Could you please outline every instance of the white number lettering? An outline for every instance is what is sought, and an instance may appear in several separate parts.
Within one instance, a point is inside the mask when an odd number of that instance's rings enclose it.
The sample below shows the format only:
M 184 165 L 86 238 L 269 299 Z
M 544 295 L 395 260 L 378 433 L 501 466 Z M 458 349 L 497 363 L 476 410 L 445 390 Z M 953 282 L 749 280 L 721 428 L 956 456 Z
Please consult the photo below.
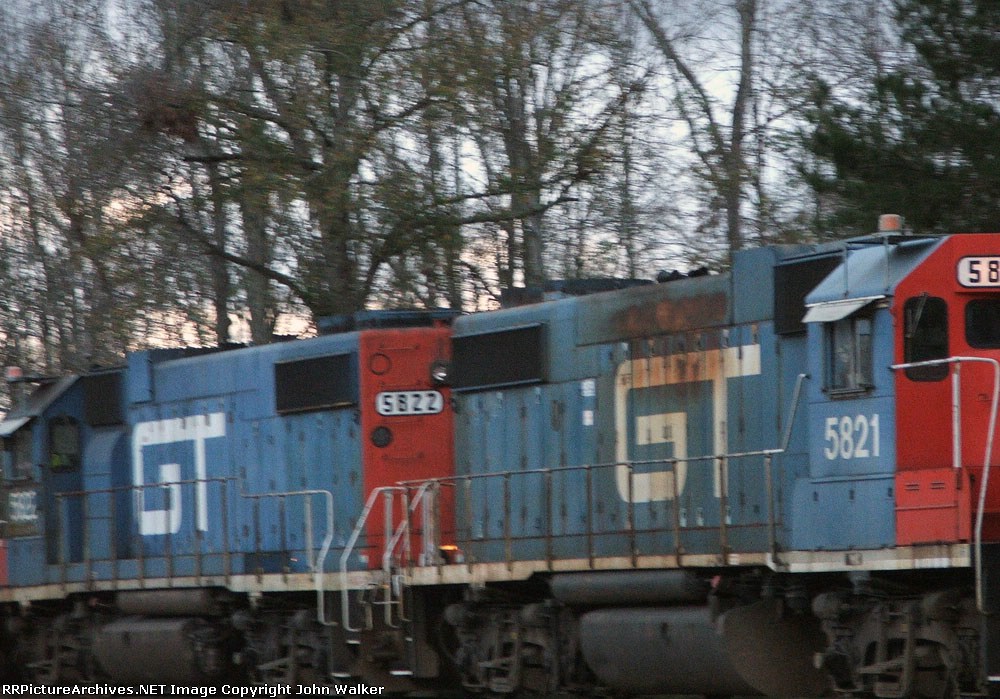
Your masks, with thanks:
M 972 288 L 993 288 L 1000 287 L 1000 256 L 972 256 L 960 258 L 958 265 L 956 275 L 958 283 L 963 287 Z
M 839 444 L 839 435 L 836 428 L 839 421 L 837 417 L 828 417 L 826 420 L 825 441 L 829 444 L 824 450 L 824 455 L 828 460 L 832 460 L 836 459 L 840 449 Z
M 879 414 L 872 414 L 871 416 L 859 415 L 852 417 L 848 415 L 827 417 L 824 424 L 824 456 L 827 460 L 876 458 L 880 456 L 880 435 Z
M 869 422 L 863 415 L 857 415 L 854 421 L 854 430 L 858 435 L 857 443 L 854 453 L 854 458 L 867 458 L 871 455 L 867 445 L 869 437 Z
M 384 415 L 393 413 L 394 405 L 393 394 L 389 393 L 380 393 L 378 399 L 377 412 Z
M 872 433 L 872 456 L 876 458 L 880 456 L 880 444 L 879 421 L 879 414 L 873 414 L 869 422 Z
M 434 414 L 442 412 L 444 405 L 443 397 L 440 392 L 432 390 L 418 391 L 382 392 L 376 395 L 375 410 L 382 416 L 392 416 Z
M 853 422 L 849 416 L 843 416 L 840 421 L 840 454 L 841 458 L 846 459 L 852 458 L 854 449 L 853 430 Z
M 12 523 L 19 524 L 36 521 L 38 517 L 36 503 L 36 491 L 18 491 L 9 493 L 8 498 L 9 518 Z

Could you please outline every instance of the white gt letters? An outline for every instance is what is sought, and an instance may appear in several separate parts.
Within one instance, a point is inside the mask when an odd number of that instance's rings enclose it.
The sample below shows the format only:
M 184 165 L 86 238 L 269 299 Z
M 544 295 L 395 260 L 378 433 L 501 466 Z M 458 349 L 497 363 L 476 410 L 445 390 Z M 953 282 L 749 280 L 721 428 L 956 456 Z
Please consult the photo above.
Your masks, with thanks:
M 760 346 L 754 344 L 626 361 L 618 366 L 615 379 L 616 483 L 620 497 L 627 502 L 631 490 L 631 502 L 638 503 L 672 500 L 675 493 L 683 493 L 687 474 L 687 445 L 686 438 L 687 414 L 682 411 L 635 417 L 636 444 L 672 443 L 676 467 L 676 484 L 671 470 L 632 474 L 631 489 L 629 482 L 628 402 L 632 391 L 658 386 L 707 381 L 712 382 L 713 448 L 716 454 L 724 454 L 727 450 L 728 379 L 761 374 Z M 728 491 L 726 463 L 715 468 L 714 489 L 716 498 Z
M 193 441 L 194 452 L 196 515 L 197 530 L 208 531 L 208 515 L 205 447 L 205 440 L 225 436 L 226 414 L 220 412 L 210 414 L 137 423 L 132 433 L 133 465 L 133 484 L 136 488 L 136 507 L 140 533 L 144 536 L 152 535 L 175 534 L 179 532 L 182 519 L 182 509 L 181 466 L 177 463 L 159 463 L 159 480 L 151 483 L 145 483 L 143 449 L 147 447 Z M 160 485 L 169 492 L 168 509 L 145 510 L 145 494 L 150 485 Z

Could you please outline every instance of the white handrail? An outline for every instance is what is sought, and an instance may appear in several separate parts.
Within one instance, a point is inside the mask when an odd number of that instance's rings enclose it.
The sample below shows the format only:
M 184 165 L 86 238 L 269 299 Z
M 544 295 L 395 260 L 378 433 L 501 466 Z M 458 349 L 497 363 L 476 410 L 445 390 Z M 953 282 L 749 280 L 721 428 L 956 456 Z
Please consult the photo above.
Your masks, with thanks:
M 331 490 L 310 489 L 294 491 L 280 491 L 260 493 L 241 493 L 242 497 L 250 499 L 281 498 L 292 496 L 302 496 L 306 497 L 305 504 L 306 549 L 309 566 L 312 570 L 317 598 L 317 621 L 326 626 L 331 626 L 336 623 L 325 619 L 324 596 L 322 582 L 323 568 L 334 539 L 334 499 Z M 318 555 L 314 561 L 312 552 L 313 532 L 312 534 L 311 497 L 315 495 L 323 495 L 326 503 L 326 532 Z
M 354 548 L 378 497 L 387 493 L 389 497 L 386 506 L 387 513 L 392 507 L 392 492 L 405 491 L 406 487 L 396 486 L 381 486 L 372 490 L 369 495 L 352 533 L 344 549 L 340 559 L 342 622 L 343 628 L 347 631 L 356 632 L 362 629 L 350 626 L 348 571 L 347 572 L 348 560 Z M 387 537 L 390 532 L 386 532 Z
M 992 365 L 994 372 L 994 384 L 983 469 L 979 493 L 974 533 L 975 571 L 975 589 L 977 609 L 985 614 L 982 584 L 982 535 L 987 489 L 989 481 L 992 455 L 1000 394 L 1000 361 L 991 358 L 971 356 L 955 356 L 950 358 L 891 365 L 890 368 L 894 370 L 952 364 L 959 365 L 963 363 L 986 363 Z M 953 380 L 953 412 L 959 400 L 960 386 L 960 377 Z
M 386 546 L 383 555 L 382 564 L 383 568 L 387 573 L 391 568 L 391 556 L 399 542 L 409 531 L 409 516 L 400 523 L 399 527 L 395 530 L 391 539 Z M 437 480 L 430 480 L 422 483 L 417 490 L 409 504 L 408 513 L 410 515 L 414 514 L 427 498 L 427 494 L 433 485 L 437 484 Z
M 385 546 L 382 558 L 382 567 L 388 583 L 386 595 L 384 615 L 386 624 L 392 626 L 391 614 L 392 574 L 392 559 L 399 542 L 403 540 L 403 561 L 412 561 L 410 546 L 410 519 L 420 506 L 426 514 L 428 508 L 426 502 L 430 500 L 428 494 L 438 483 L 433 480 L 422 482 L 410 502 L 404 496 L 404 503 L 405 515 Z M 399 604 L 399 616 L 404 621 L 410 621 L 404 616 L 401 597 Z M 424 548 L 426 553 L 427 545 L 424 541 Z
M 780 450 L 782 452 L 787 451 L 791 438 L 793 425 L 800 399 L 803 381 L 809 379 L 809 375 L 805 373 L 800 373 L 797 377 L 793 392 L 790 410 L 785 427 L 785 431 Z

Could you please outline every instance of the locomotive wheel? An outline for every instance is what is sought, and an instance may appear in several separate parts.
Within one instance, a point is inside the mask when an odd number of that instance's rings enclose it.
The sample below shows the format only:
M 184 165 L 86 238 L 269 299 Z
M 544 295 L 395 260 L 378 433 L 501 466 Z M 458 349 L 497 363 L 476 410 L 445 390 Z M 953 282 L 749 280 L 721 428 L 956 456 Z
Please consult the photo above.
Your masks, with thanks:
M 81 667 L 81 655 L 79 642 L 74 633 L 66 630 L 64 620 L 59 619 L 43 631 L 44 636 L 40 641 L 40 658 L 28 664 L 28 675 L 33 682 L 42 685 L 55 685 L 70 682 L 80 682 L 92 679 L 94 674 L 93 669 Z

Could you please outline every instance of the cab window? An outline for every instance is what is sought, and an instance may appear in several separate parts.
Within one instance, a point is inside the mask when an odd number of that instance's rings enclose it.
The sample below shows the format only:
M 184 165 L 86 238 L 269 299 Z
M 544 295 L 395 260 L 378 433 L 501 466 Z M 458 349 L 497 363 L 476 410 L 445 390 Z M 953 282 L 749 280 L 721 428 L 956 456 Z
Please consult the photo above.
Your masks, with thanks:
M 51 420 L 49 424 L 49 443 L 50 469 L 55 470 L 70 470 L 78 467 L 80 459 L 80 434 L 79 425 L 75 419 L 68 417 L 58 417 Z
M 31 429 L 21 429 L 6 439 L 4 441 L 3 463 L 4 477 L 8 480 L 26 480 L 32 478 L 31 439 Z
M 948 317 L 948 309 L 945 299 L 923 295 L 907 299 L 904 305 L 904 362 L 912 363 L 949 358 Z M 910 368 L 906 370 L 907 377 L 916 381 L 936 381 L 944 379 L 948 374 L 948 365 L 941 365 Z
M 827 376 L 826 385 L 831 392 L 849 392 L 867 389 L 873 385 L 872 361 L 872 319 L 869 315 L 857 314 L 827 324 Z
M 1000 299 L 990 299 L 976 299 L 968 301 L 965 311 L 965 324 L 966 340 L 969 346 L 979 349 L 1000 349 Z

